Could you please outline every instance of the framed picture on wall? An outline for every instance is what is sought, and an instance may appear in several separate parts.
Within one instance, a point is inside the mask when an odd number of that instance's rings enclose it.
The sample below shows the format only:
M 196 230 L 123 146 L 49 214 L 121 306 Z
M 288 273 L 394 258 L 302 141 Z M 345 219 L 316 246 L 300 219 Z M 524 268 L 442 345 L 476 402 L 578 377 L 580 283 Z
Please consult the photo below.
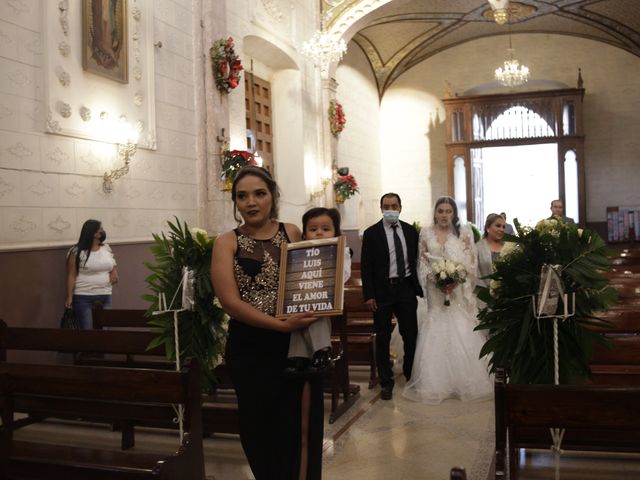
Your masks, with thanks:
M 82 0 L 83 11 L 82 16 L 82 47 L 83 69 L 89 72 L 123 83 L 128 83 L 127 14 L 127 0 Z

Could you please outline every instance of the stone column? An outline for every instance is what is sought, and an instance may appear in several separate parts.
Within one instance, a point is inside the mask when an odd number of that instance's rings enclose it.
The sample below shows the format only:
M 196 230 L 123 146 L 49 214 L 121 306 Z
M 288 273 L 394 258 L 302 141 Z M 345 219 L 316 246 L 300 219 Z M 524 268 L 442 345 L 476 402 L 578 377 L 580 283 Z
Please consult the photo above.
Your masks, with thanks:
M 201 12 L 200 19 L 196 13 L 194 19 L 194 58 L 202 60 L 196 63 L 199 75 L 196 76 L 195 101 L 197 137 L 197 173 L 198 179 L 197 212 L 198 224 L 211 233 L 216 234 L 227 230 L 234 225 L 231 201 L 223 196 L 221 179 L 221 149 L 229 131 L 229 106 L 228 97 L 217 90 L 213 76 L 209 49 L 216 40 L 227 37 L 226 12 L 226 1 L 196 0 L 194 9 Z
M 322 171 L 328 168 L 332 173 L 333 177 L 331 182 L 325 187 L 325 200 L 324 205 L 328 207 L 335 207 L 335 198 L 333 188 L 333 183 L 335 179 L 335 173 L 337 166 L 337 143 L 338 139 L 332 135 L 328 119 L 328 109 L 331 101 L 336 99 L 336 93 L 338 84 L 334 78 L 322 78 L 322 84 L 321 107 L 322 131 L 322 150 L 323 154 L 320 169 Z

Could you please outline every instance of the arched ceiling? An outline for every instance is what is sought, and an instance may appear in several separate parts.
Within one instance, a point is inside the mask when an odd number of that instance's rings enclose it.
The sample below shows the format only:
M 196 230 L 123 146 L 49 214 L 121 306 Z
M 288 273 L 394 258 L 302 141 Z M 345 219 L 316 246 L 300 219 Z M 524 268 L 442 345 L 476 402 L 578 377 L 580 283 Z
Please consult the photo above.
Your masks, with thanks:
M 351 39 L 365 52 L 376 78 L 380 96 L 401 75 L 410 68 L 437 53 L 462 43 L 488 36 L 508 34 L 508 26 L 496 24 L 488 0 L 322 0 L 325 28 L 346 32 L 343 12 L 362 12 L 351 27 Z M 552 33 L 576 36 L 603 42 L 623 49 L 640 57 L 640 0 L 511 0 L 512 17 L 510 21 L 512 33 Z

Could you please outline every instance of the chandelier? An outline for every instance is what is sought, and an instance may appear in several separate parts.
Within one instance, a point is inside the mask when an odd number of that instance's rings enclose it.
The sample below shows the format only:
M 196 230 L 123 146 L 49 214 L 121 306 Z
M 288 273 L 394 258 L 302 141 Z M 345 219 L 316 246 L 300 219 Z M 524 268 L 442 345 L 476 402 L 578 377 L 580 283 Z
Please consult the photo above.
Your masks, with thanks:
M 527 82 L 529 78 L 529 68 L 524 65 L 520 65 L 514 54 L 515 50 L 512 48 L 511 37 L 511 27 L 509 23 L 509 47 L 507 50 L 508 58 L 503 62 L 503 66 L 496 68 L 494 78 L 504 86 L 511 87 L 519 86 Z
M 347 49 L 347 45 L 343 39 L 336 40 L 333 35 L 326 32 L 317 31 L 310 40 L 304 42 L 301 48 L 301 53 L 311 59 L 315 65 L 319 67 L 323 77 L 327 77 L 331 63 L 340 61 Z
M 491 7 L 493 11 L 493 17 L 496 23 L 501 25 L 507 23 L 509 16 L 509 0 L 488 0 Z

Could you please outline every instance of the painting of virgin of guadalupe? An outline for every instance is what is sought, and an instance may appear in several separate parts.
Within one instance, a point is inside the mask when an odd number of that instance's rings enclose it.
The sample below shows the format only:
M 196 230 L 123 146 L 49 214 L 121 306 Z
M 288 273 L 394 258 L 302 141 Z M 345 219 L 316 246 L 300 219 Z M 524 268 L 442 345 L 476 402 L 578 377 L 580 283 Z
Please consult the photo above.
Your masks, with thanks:
M 127 59 L 127 9 L 126 0 L 83 0 L 83 70 L 96 74 L 124 83 L 128 83 Z

